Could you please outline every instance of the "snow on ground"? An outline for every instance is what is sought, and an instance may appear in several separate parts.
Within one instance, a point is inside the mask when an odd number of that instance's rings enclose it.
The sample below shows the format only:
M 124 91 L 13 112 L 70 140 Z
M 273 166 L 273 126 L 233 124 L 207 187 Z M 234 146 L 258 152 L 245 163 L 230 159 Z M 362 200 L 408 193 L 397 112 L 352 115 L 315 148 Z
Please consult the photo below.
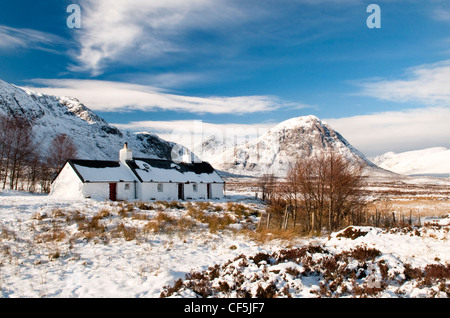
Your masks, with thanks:
M 215 265 L 222 266 L 224 273 L 229 270 L 234 261 L 250 263 L 241 276 L 246 278 L 245 284 L 256 293 L 260 283 L 256 278 L 268 271 L 264 264 L 251 263 L 255 255 L 273 255 L 283 250 L 318 245 L 329 253 L 336 255 L 362 246 L 379 250 L 381 254 L 376 256 L 376 264 L 384 263 L 399 276 L 404 275 L 405 264 L 409 264 L 414 268 L 424 268 L 430 264 L 450 264 L 449 218 L 441 218 L 435 227 L 421 228 L 417 231 L 387 230 L 371 227 L 354 227 L 367 234 L 353 239 L 335 233 L 329 237 L 299 238 L 289 242 L 276 240 L 261 242 L 252 241 L 244 232 L 230 230 L 242 228 L 247 224 L 254 226 L 259 222 L 255 212 L 264 209 L 245 195 L 229 195 L 227 200 L 210 202 L 203 210 L 210 210 L 202 215 L 199 208 L 189 210 L 189 206 L 198 207 L 203 203 L 192 202 L 181 206 L 149 204 L 141 206 L 137 204 L 100 202 L 88 199 L 71 201 L 45 195 L 35 195 L 11 191 L 1 191 L 0 199 L 0 297 L 160 297 L 162 291 L 179 279 L 185 280 L 186 274 L 205 271 Z M 286 274 L 295 270 L 304 272 L 306 266 L 289 260 L 275 264 L 270 273 L 279 285 L 283 275 L 291 297 L 317 297 L 326 279 L 316 273 L 298 278 Z M 401 286 L 401 293 L 396 293 L 400 286 L 384 290 L 378 297 L 413 297 L 448 296 L 449 278 L 446 279 L 447 292 L 440 287 L 419 288 L 411 282 Z M 207 226 L 207 216 L 214 216 L 223 221 L 225 214 L 229 216 L 223 230 L 212 231 L 212 225 Z M 237 201 L 248 209 L 243 212 L 227 201 Z M 309 255 L 316 260 L 316 267 L 325 254 L 318 253 Z M 356 260 L 352 259 L 345 265 L 350 268 L 361 266 Z M 191 297 L 196 295 L 186 288 L 179 296 Z

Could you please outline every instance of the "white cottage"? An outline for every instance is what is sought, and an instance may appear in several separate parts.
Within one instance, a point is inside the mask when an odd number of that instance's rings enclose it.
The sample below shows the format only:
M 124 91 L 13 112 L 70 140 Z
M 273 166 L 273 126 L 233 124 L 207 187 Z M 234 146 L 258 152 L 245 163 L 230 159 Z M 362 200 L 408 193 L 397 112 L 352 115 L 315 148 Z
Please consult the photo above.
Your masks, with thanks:
M 224 181 L 210 164 L 206 162 L 194 162 L 190 161 L 177 163 L 170 160 L 139 158 L 133 158 L 131 150 L 126 145 L 120 152 L 120 161 L 82 160 L 68 160 L 52 184 L 51 194 L 71 198 L 90 198 L 116 200 L 175 200 L 198 199 L 221 199 L 224 195 Z

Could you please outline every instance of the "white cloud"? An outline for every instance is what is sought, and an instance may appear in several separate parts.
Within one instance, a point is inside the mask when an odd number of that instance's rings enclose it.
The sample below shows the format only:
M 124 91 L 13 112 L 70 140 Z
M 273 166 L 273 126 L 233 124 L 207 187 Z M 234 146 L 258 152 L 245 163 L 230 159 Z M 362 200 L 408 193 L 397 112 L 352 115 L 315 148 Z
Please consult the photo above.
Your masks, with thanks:
M 290 103 L 273 96 L 258 95 L 250 96 L 223 97 L 221 96 L 201 97 L 176 95 L 155 87 L 128 83 L 92 80 L 48 79 L 36 79 L 31 81 L 47 87 L 24 87 L 30 90 L 58 96 L 68 96 L 75 97 L 92 110 L 113 112 L 133 110 L 155 111 L 160 110 L 167 110 L 194 113 L 230 114 L 241 114 L 272 111 L 284 107 L 310 107 L 299 103 Z
M 86 0 L 81 2 L 82 10 L 82 28 L 78 31 L 79 52 L 76 57 L 81 66 L 72 68 L 89 70 L 96 74 L 100 73 L 105 64 L 112 61 L 120 61 L 126 63 L 130 63 L 163 56 L 168 53 L 179 52 L 187 49 L 181 44 L 185 41 L 182 36 L 189 30 L 195 29 L 208 30 L 227 27 L 225 26 L 238 23 L 243 17 L 243 11 L 239 10 L 235 1 L 215 0 L 172 0 L 158 1 L 136 0 Z
M 362 89 L 358 94 L 392 102 L 421 104 L 426 106 L 425 108 L 409 109 L 398 111 L 391 111 L 362 116 L 357 116 L 327 120 L 355 146 L 368 155 L 372 156 L 381 154 L 389 151 L 400 152 L 440 146 L 450 147 L 450 60 L 446 60 L 435 63 L 421 65 L 407 69 L 403 79 L 378 79 L 366 80 L 358 84 Z
M 345 25 L 343 15 L 336 15 L 336 9 L 343 10 L 351 5 L 355 9 L 361 0 L 298 0 L 294 1 L 222 0 L 166 0 L 162 1 L 134 0 L 80 0 L 82 11 L 82 28 L 77 31 L 78 48 L 74 57 L 78 64 L 70 68 L 77 71 L 88 71 L 95 75 L 101 74 L 107 67 L 118 63 L 125 65 L 157 61 L 167 63 L 198 59 L 203 61 L 202 57 L 210 58 L 205 62 L 217 62 L 226 58 L 234 58 L 241 53 L 248 53 L 248 48 L 259 44 L 276 43 L 286 45 L 300 44 L 321 37 Z M 330 6 L 331 10 L 317 10 L 319 4 Z M 304 5 L 316 6 L 312 13 L 304 9 Z M 324 31 L 320 27 L 331 23 L 335 26 Z
M 376 156 L 390 151 L 399 152 L 423 149 L 431 147 L 445 147 L 450 148 L 450 124 L 450 109 L 442 107 L 429 107 L 431 108 L 412 109 L 375 113 L 375 114 L 338 118 L 322 119 L 335 129 L 355 147 L 367 156 Z M 214 135 L 220 140 L 235 142 L 239 143 L 262 135 L 278 123 L 267 122 L 252 124 L 242 124 L 230 123 L 216 124 L 199 121 L 187 120 L 179 120 L 175 121 L 137 121 L 126 124 L 116 124 L 119 128 L 134 131 L 146 131 L 156 133 L 165 139 L 177 142 L 189 146 L 196 145 L 204 138 Z
M 373 156 L 382 154 L 389 151 L 400 152 L 440 146 L 450 148 L 450 109 L 443 107 L 431 107 L 426 108 L 384 112 L 375 114 L 325 120 L 337 131 L 341 133 L 351 144 L 368 156 Z
M 156 133 L 168 140 L 174 141 L 179 138 L 180 132 L 186 133 L 198 141 L 213 135 L 220 138 L 233 140 L 235 137 L 240 141 L 246 139 L 254 138 L 260 136 L 278 123 L 263 123 L 249 124 L 223 123 L 219 124 L 204 122 L 200 120 L 175 120 L 173 121 L 134 121 L 127 124 L 113 124 L 119 128 L 137 132 L 139 131 Z
M 448 22 L 450 22 L 450 10 L 448 9 L 439 8 L 434 10 L 432 16 L 433 14 L 433 18 L 439 21 Z
M 203 156 L 207 151 L 219 154 L 237 145 L 254 139 L 266 133 L 269 129 L 278 123 L 264 123 L 248 124 L 226 123 L 219 124 L 204 122 L 200 120 L 175 120 L 173 121 L 137 121 L 126 124 L 112 124 L 119 128 L 137 132 L 148 132 L 155 133 L 163 139 L 181 144 L 191 149 L 198 155 Z M 213 149 L 203 148 L 202 142 L 214 136 Z
M 365 81 L 359 84 L 362 88 L 360 94 L 394 102 L 418 102 L 430 106 L 450 106 L 450 59 L 436 63 L 422 65 L 408 69 L 406 73 L 406 79 L 400 79 L 391 80 L 385 79 L 379 80 Z
M 37 30 L 21 28 L 14 28 L 3 25 L 0 25 L 0 49 L 14 50 L 19 48 L 30 49 L 35 49 L 54 52 L 57 53 L 56 46 L 63 45 L 68 43 L 68 41 L 60 37 L 46 32 L 42 32 Z
M 377 113 L 373 114 L 340 118 L 323 119 L 359 150 L 369 157 L 379 155 L 390 151 L 399 152 L 423 149 L 433 147 L 445 147 L 450 148 L 450 124 L 450 109 L 442 107 L 429 107 L 431 108 L 411 109 Z M 224 123 L 218 124 L 192 120 L 176 120 L 174 121 L 136 121 L 125 124 L 114 124 L 119 128 L 137 132 L 145 131 L 155 133 L 165 139 L 185 145 L 192 148 L 204 139 L 212 135 L 216 135 L 216 140 L 223 141 L 224 145 L 219 143 L 217 147 L 230 147 L 245 140 L 251 140 L 262 135 L 278 123 L 266 122 L 251 124 Z

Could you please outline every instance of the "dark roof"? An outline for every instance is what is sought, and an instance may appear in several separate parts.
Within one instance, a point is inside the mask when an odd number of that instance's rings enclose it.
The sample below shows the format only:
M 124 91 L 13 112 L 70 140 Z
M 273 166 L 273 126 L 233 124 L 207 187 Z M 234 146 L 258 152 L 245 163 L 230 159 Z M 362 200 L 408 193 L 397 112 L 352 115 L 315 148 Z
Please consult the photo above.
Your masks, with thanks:
M 108 168 L 117 167 L 121 166 L 119 161 L 113 161 L 93 160 L 92 160 L 70 159 L 72 160 L 68 160 L 70 163 L 75 164 L 81 166 L 92 168 Z
M 208 162 L 176 163 L 170 160 L 142 158 L 133 158 L 133 160 L 127 160 L 126 165 L 132 170 L 124 169 L 125 165 L 121 165 L 120 161 L 90 160 L 72 159 L 67 161 L 78 176 L 82 182 L 91 182 L 100 181 L 104 182 L 131 181 L 135 178 L 142 182 L 164 181 L 166 178 L 172 182 L 183 181 L 199 182 L 205 180 L 204 182 L 216 182 L 223 183 L 222 179 Z
M 177 171 L 181 175 L 188 175 L 189 173 L 193 173 L 199 176 L 202 175 L 215 175 L 214 182 L 224 182 L 212 166 L 207 162 L 197 162 L 189 163 L 181 162 L 177 163 L 173 161 L 169 160 L 160 159 L 138 158 L 133 158 L 133 160 L 127 160 L 126 163 L 132 170 L 141 182 L 149 181 L 153 181 L 153 177 L 148 174 L 153 175 L 150 170 L 153 168 L 173 171 Z M 145 164 L 149 166 L 148 169 L 141 167 Z M 154 175 L 155 179 L 154 181 L 157 181 L 158 176 Z M 136 162 L 140 162 L 141 166 L 140 168 Z M 176 175 L 172 181 L 178 180 L 177 179 Z
M 131 182 L 136 180 L 136 176 L 131 172 L 123 165 L 118 161 L 89 160 L 72 159 L 67 161 L 75 172 L 82 182 L 116 182 L 120 181 Z
M 174 169 L 174 165 L 178 165 L 180 172 L 193 172 L 197 174 L 205 173 L 209 174 L 215 171 L 213 167 L 207 162 L 203 162 L 183 163 L 185 162 L 176 163 L 170 160 L 157 159 L 139 158 L 133 158 L 133 160 L 127 160 L 127 164 L 132 168 L 138 168 L 135 161 L 137 160 L 142 161 L 148 164 L 152 167 L 170 170 Z

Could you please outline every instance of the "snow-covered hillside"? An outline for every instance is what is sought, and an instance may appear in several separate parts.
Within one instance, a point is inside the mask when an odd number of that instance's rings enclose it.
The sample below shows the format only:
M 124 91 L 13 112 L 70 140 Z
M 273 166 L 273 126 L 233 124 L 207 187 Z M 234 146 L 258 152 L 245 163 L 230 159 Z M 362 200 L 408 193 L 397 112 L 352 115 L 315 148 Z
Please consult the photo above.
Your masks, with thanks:
M 434 225 L 415 228 L 382 229 L 373 227 L 355 227 L 327 236 L 319 237 L 261 241 L 253 240 L 246 231 L 238 232 L 244 226 L 257 225 L 258 219 L 256 212 L 265 209 L 250 199 L 240 200 L 239 213 L 234 213 L 227 202 L 180 202 L 175 204 L 167 202 L 125 203 L 86 200 L 70 201 L 55 197 L 0 190 L 0 298 L 34 297 L 72 297 L 159 297 L 163 291 L 167 296 L 196 297 L 211 292 L 214 297 L 272 296 L 283 297 L 450 297 L 448 272 L 450 267 L 449 218 L 438 219 Z M 184 281 L 175 288 L 165 288 L 180 279 Z M 227 223 L 210 223 L 208 229 L 207 220 L 227 220 Z M 236 194 L 229 197 L 233 200 L 239 198 Z M 212 228 L 214 224 L 223 228 Z
M 79 157 L 85 159 L 112 160 L 118 160 L 119 151 L 125 142 L 132 148 L 136 156 L 158 158 L 169 158 L 174 143 L 168 142 L 153 134 L 136 134 L 126 131 L 122 131 L 110 125 L 75 98 L 52 96 L 25 90 L 0 80 L 0 114 L 20 114 L 29 119 L 33 119 L 35 124 L 33 132 L 42 152 L 46 151 L 51 141 L 57 134 L 64 133 L 72 137 L 78 148 Z
M 290 165 L 294 164 L 298 158 L 311 156 L 323 152 L 332 151 L 342 155 L 351 162 L 361 164 L 373 173 L 377 172 L 385 173 L 371 162 L 360 152 L 347 142 L 348 141 L 326 123 L 314 116 L 302 116 L 304 117 L 292 118 L 277 125 L 258 138 L 232 148 L 229 148 L 221 154 L 216 155 L 211 159 L 211 163 L 220 170 L 239 175 L 246 175 L 257 176 L 266 173 L 272 173 L 279 176 L 284 176 L 288 170 Z
M 411 151 L 399 153 L 389 152 L 379 156 L 372 158 L 372 162 L 383 168 L 400 174 L 411 175 L 420 175 L 437 176 L 450 177 L 450 150 L 443 147 L 434 147 L 421 150 Z
M 239 141 L 233 138 L 229 138 L 222 136 L 211 135 L 206 138 L 199 143 L 194 145 L 192 150 L 201 160 L 209 162 L 214 162 L 218 161 L 214 158 L 219 158 L 222 156 L 223 152 L 229 149 L 233 148 L 237 145 L 244 144 L 244 141 Z

